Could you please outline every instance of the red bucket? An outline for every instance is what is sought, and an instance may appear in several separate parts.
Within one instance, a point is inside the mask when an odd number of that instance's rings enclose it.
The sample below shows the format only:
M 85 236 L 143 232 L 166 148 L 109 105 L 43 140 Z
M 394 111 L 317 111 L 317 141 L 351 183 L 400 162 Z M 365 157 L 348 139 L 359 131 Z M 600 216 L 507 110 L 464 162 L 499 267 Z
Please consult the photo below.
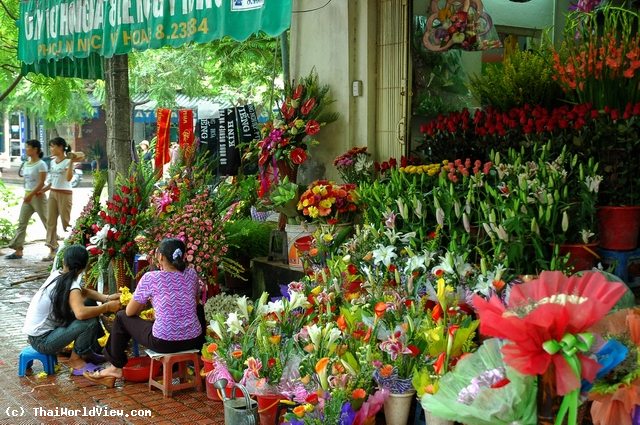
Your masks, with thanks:
M 134 357 L 129 359 L 127 363 L 123 368 L 123 376 L 125 380 L 133 382 L 147 382 L 149 379 L 149 373 L 151 361 L 150 357 Z M 159 374 L 161 366 L 161 362 L 154 362 L 154 377 Z
M 609 250 L 634 250 L 638 245 L 638 238 L 640 231 L 640 206 L 616 207 L 611 207 L 607 206 L 598 208 L 597 214 L 599 225 L 599 231 L 600 247 Z
M 260 425 L 274 425 L 282 422 L 284 412 L 282 412 L 281 416 L 276 423 L 276 416 L 280 400 L 284 400 L 287 398 L 279 394 L 273 394 L 259 395 L 258 393 L 257 398 Z
M 569 254 L 568 265 L 573 267 L 573 272 L 583 271 L 592 269 L 600 257 L 596 252 L 597 243 L 592 243 L 590 244 L 563 244 L 559 245 L 559 254 L 564 256 L 564 255 Z

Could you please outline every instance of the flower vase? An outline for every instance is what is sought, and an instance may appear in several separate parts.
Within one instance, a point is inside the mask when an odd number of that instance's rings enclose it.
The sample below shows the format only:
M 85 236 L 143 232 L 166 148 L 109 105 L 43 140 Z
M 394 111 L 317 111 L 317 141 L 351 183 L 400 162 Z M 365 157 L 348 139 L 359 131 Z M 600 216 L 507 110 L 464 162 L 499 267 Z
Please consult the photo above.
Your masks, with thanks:
M 384 403 L 384 410 L 385 420 L 387 425 L 407 425 L 412 402 L 415 397 L 415 390 L 414 390 L 399 394 L 390 393 Z
M 453 425 L 454 421 L 449 420 L 438 417 L 434 415 L 429 411 L 425 409 L 424 411 L 425 415 L 425 424 L 428 425 Z

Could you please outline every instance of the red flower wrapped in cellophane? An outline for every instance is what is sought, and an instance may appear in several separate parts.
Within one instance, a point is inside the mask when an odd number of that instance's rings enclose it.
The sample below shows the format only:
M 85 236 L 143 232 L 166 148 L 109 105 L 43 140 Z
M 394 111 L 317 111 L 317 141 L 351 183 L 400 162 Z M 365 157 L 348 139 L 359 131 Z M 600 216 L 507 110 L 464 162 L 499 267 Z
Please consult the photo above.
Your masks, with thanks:
M 596 361 L 581 353 L 588 351 L 590 334 L 586 330 L 608 313 L 625 292 L 625 286 L 617 282 L 610 282 L 600 273 L 588 272 L 580 276 L 567 277 L 560 272 L 541 272 L 540 278 L 523 284 L 514 286 L 507 307 L 495 296 L 488 301 L 478 296 L 474 296 L 474 303 L 480 318 L 480 330 L 482 334 L 503 338 L 511 341 L 502 349 L 506 363 L 523 374 L 536 375 L 543 374 L 553 363 L 556 375 L 556 390 L 559 395 L 566 395 L 580 388 L 580 378 L 593 381 L 600 366 Z

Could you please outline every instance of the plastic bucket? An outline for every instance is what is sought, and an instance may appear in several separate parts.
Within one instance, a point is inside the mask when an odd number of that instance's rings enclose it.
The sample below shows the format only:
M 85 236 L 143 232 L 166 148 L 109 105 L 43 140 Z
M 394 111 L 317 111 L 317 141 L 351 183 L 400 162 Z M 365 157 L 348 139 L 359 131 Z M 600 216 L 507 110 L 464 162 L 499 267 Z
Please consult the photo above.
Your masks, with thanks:
M 563 244 L 559 245 L 559 251 L 560 255 L 564 255 L 569 254 L 568 265 L 573 267 L 574 272 L 588 270 L 592 269 L 600 257 L 596 251 L 597 243 L 592 243 L 590 244 Z
M 286 224 L 285 230 L 287 235 L 288 253 L 288 263 L 290 267 L 302 269 L 302 262 L 298 250 L 295 245 L 296 240 L 303 237 L 308 236 L 315 230 L 313 226 L 305 225 L 296 225 Z
M 640 231 L 640 206 L 616 207 L 611 207 L 607 206 L 598 208 L 597 214 L 599 226 L 599 231 L 600 247 L 609 250 L 634 250 L 638 245 L 638 238 Z
M 260 425 L 273 425 L 278 424 L 282 421 L 280 417 L 276 423 L 276 417 L 280 400 L 286 399 L 287 398 L 279 394 L 266 394 L 264 395 L 256 395 L 257 399 L 258 407 L 258 412 L 260 421 Z

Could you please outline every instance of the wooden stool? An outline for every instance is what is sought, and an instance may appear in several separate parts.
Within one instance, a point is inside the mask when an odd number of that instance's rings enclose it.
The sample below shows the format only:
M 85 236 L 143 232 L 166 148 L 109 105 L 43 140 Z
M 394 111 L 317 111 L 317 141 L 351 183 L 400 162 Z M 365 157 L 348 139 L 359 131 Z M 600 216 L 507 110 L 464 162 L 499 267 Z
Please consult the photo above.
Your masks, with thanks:
M 173 391 L 189 388 L 195 388 L 200 392 L 202 385 L 200 375 L 200 367 L 199 358 L 200 350 L 195 349 L 174 353 L 157 353 L 151 350 L 145 350 L 151 359 L 148 385 L 150 391 L 155 387 L 162 390 L 164 397 L 171 397 Z M 153 376 L 154 362 L 160 362 L 162 365 L 162 375 L 155 377 Z M 188 362 L 193 363 L 194 373 L 190 378 L 188 375 Z M 173 365 L 178 363 L 178 375 L 174 378 L 173 373 Z M 180 379 L 179 383 L 173 383 L 174 379 Z M 161 382 L 157 378 L 161 378 Z

